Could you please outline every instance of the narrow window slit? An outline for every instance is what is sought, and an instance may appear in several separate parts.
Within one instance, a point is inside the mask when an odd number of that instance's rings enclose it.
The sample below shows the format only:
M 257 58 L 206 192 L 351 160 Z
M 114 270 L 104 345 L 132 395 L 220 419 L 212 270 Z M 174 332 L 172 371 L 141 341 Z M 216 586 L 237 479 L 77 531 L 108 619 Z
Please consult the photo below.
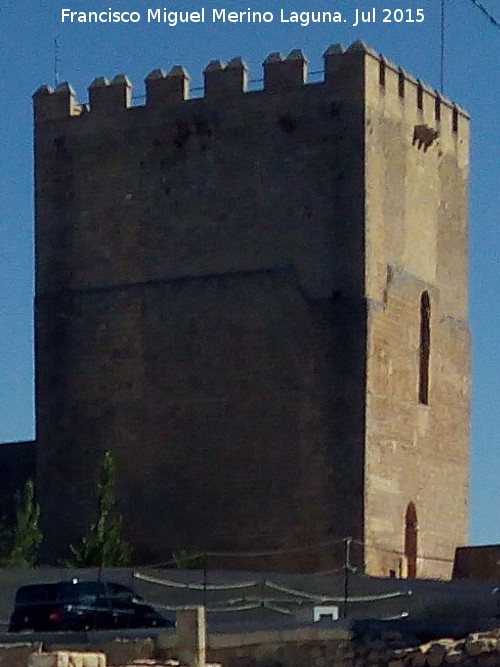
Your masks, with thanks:
M 418 395 L 420 404 L 428 405 L 429 399 L 429 376 L 430 354 L 430 302 L 428 293 L 424 292 L 421 297 L 420 310 L 420 338 L 419 361 L 419 390 Z
M 441 99 L 439 95 L 436 95 L 435 99 L 434 110 L 435 120 L 440 123 L 441 117 Z
M 379 63 L 379 85 L 385 88 L 386 82 L 386 65 L 385 61 L 382 57 Z
M 421 84 L 422 83 L 419 83 L 417 89 L 417 107 L 419 110 L 423 110 L 423 88 Z
M 404 73 L 401 71 L 399 71 L 398 78 L 398 93 L 400 98 L 404 98 L 405 96 L 405 82 Z

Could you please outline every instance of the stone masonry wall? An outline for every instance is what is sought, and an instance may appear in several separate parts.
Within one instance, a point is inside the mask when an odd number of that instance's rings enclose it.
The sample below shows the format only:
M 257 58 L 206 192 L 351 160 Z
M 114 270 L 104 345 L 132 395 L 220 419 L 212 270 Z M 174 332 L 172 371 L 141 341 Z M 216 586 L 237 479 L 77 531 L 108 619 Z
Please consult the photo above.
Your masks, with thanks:
M 415 507 L 416 575 L 425 578 L 450 578 L 456 547 L 467 543 L 470 409 L 470 342 L 468 319 L 467 185 L 469 154 L 468 118 L 443 105 L 439 96 L 417 80 L 402 78 L 400 69 L 374 55 L 366 63 L 367 109 L 366 119 L 367 145 L 366 291 L 369 302 L 368 312 L 365 501 L 365 531 L 366 561 L 369 572 L 383 576 L 408 573 L 408 540 L 405 547 L 405 516 L 409 507 Z M 419 396 L 421 298 L 425 292 L 430 302 L 430 348 L 428 398 L 424 404 Z
M 316 631 L 309 628 L 289 632 L 275 637 L 275 644 L 271 641 L 251 645 L 251 638 L 245 638 L 245 644 L 238 648 L 208 648 L 209 660 L 218 662 L 227 667 L 263 667 L 272 665 L 286 667 L 300 667 L 307 665 L 318 667 L 433 667 L 455 665 L 462 667 L 498 667 L 500 663 L 500 630 L 472 634 L 462 640 L 444 639 L 434 641 L 421 645 L 408 646 L 399 633 L 388 633 L 380 639 L 354 642 L 335 638 L 335 630 Z M 224 643 L 225 639 L 221 637 L 220 644 Z
M 50 562 L 86 529 L 95 509 L 95 485 L 98 462 L 105 448 L 116 452 L 118 504 L 138 562 L 165 561 L 173 548 L 248 550 L 291 547 L 362 533 L 365 306 L 362 294 L 363 143 L 362 138 L 362 53 L 349 53 L 344 58 L 355 93 L 332 77 L 322 85 L 303 86 L 303 57 L 299 54 L 266 63 L 266 90 L 248 93 L 221 89 L 227 70 L 208 69 L 206 98 L 158 100 L 158 86 L 186 79 L 182 71 L 169 78 L 149 78 L 147 105 L 127 109 L 128 81 L 119 77 L 110 86 L 98 79 L 91 87 L 90 112 L 82 114 L 68 85 L 53 93 L 44 88 L 35 95 L 37 200 L 37 354 L 38 486 L 45 538 L 43 558 Z M 311 569 L 321 566 L 315 554 L 303 554 L 301 563 L 275 563 L 276 567 Z M 338 564 L 328 553 L 323 567 Z
M 205 69 L 205 97 L 188 100 L 189 77 L 181 67 L 147 76 L 145 106 L 131 107 L 131 84 L 124 75 L 91 83 L 89 105 L 79 104 L 69 84 L 35 93 L 37 294 L 36 313 L 38 480 L 46 563 L 61 557 L 96 516 L 95 485 L 99 460 L 106 448 L 116 453 L 118 505 L 138 562 L 165 562 L 173 549 L 249 551 L 292 548 L 352 536 L 358 549 L 354 564 L 373 574 L 405 573 L 405 512 L 412 502 L 416 511 L 417 575 L 438 577 L 450 575 L 454 547 L 466 541 L 469 407 L 469 340 L 467 320 L 467 115 L 461 110 L 357 41 L 346 52 L 337 44 L 325 53 L 325 81 L 306 85 L 307 62 L 301 51 L 266 58 L 263 90 L 246 92 L 247 68 L 241 59 L 214 61 Z M 419 304 L 424 291 L 431 302 L 430 400 L 426 406 L 418 402 Z M 331 551 L 322 555 L 304 551 L 272 561 L 275 569 L 307 570 L 340 566 L 344 554 Z M 269 569 L 269 560 L 254 566 Z

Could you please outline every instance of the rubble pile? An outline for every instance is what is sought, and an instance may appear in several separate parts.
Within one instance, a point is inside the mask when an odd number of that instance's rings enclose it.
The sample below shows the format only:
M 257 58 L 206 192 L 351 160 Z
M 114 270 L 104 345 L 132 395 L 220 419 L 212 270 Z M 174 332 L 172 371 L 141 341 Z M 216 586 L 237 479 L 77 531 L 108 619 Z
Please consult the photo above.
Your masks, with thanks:
M 453 665 L 457 667 L 500 667 L 500 629 L 491 631 L 473 633 L 462 639 L 455 639 L 445 638 L 433 641 L 417 646 L 408 646 L 401 634 L 397 632 L 386 633 L 379 639 L 359 643 L 355 650 L 355 656 L 352 662 L 353 667 L 368 667 L 375 665 L 383 667 L 444 667 Z

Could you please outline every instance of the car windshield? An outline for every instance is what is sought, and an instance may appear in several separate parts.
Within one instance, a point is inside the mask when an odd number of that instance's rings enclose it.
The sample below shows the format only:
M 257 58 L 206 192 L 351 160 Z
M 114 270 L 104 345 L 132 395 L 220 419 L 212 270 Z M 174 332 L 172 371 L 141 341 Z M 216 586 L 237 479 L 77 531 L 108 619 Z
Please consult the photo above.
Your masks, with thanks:
M 99 582 L 62 582 L 54 584 L 43 584 L 26 586 L 19 589 L 16 595 L 15 604 L 18 606 L 57 603 L 73 603 L 78 602 L 86 604 L 95 602 L 97 598 L 105 594 L 104 584 Z
M 59 584 L 58 601 L 66 603 L 74 602 L 89 603 L 95 602 L 99 596 L 103 596 L 105 593 L 103 584 L 99 582 L 85 582 L 73 583 L 69 582 Z

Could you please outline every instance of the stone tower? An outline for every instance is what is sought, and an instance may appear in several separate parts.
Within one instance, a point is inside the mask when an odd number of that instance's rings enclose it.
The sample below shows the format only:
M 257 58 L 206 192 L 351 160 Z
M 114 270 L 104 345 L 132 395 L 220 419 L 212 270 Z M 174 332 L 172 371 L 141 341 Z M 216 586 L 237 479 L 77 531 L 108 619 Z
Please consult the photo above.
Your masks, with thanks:
M 467 542 L 469 418 L 469 354 L 467 259 L 468 118 L 464 111 L 358 41 L 345 50 L 337 44 L 326 51 L 324 81 L 307 84 L 307 61 L 299 50 L 284 58 L 275 52 L 265 60 L 263 89 L 247 92 L 247 67 L 240 58 L 207 65 L 204 98 L 189 99 L 189 74 L 181 67 L 153 71 L 146 79 L 146 104 L 132 107 L 130 82 L 124 75 L 91 83 L 89 105 L 80 105 L 69 84 L 35 93 L 37 302 L 36 311 L 38 482 L 47 561 L 61 557 L 95 517 L 98 462 L 108 448 L 117 456 L 117 499 L 138 562 L 166 561 L 174 549 L 234 551 L 280 550 L 281 554 L 244 561 L 242 567 L 302 569 L 333 567 L 343 560 L 344 537 L 352 537 L 351 559 L 371 574 L 448 577 L 455 547 Z

